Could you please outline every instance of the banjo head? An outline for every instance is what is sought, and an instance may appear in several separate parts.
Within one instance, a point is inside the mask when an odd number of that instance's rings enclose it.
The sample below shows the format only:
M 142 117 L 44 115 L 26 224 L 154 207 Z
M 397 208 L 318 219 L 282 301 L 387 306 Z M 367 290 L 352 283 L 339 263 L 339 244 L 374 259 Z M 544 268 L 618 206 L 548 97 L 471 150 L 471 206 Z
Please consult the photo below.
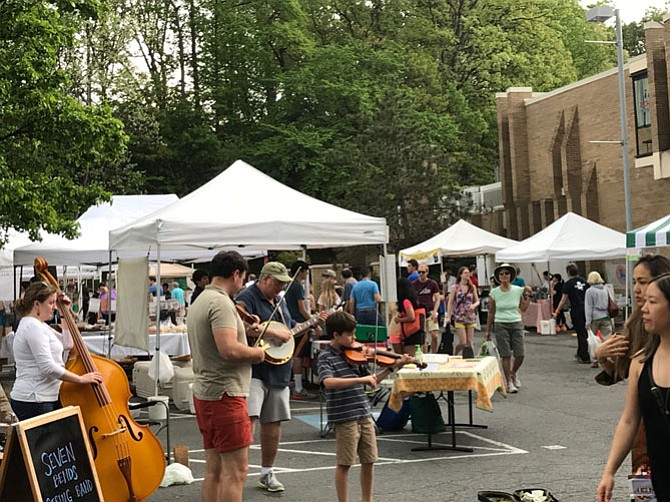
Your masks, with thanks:
M 273 337 L 262 337 L 268 346 L 265 350 L 266 353 L 265 358 L 266 362 L 277 365 L 281 365 L 291 360 L 294 350 L 294 337 L 291 335 L 288 341 L 283 343 L 279 340 Z M 275 330 L 283 330 L 290 334 L 290 330 L 282 323 L 275 321 L 270 321 L 262 324 L 264 325 L 269 324 L 269 327 Z

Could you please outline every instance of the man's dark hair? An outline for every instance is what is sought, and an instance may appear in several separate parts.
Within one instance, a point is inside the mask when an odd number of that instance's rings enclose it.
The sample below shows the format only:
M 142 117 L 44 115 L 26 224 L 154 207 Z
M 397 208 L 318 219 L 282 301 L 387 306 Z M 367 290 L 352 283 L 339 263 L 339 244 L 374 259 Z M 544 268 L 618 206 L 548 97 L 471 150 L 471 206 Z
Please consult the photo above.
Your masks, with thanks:
M 345 311 L 337 311 L 329 315 L 326 321 L 326 330 L 331 339 L 335 333 L 340 334 L 347 332 L 351 332 L 355 331 L 356 323 L 355 317 Z
M 360 271 L 361 275 L 363 278 L 368 276 L 371 275 L 371 269 L 368 267 L 361 267 Z
M 152 275 L 150 275 L 149 278 L 149 280 L 155 282 L 156 280 L 156 276 Z
M 414 268 L 418 268 L 419 263 L 418 262 L 416 259 L 411 259 L 407 261 L 407 263 L 412 265 Z
M 566 267 L 566 271 L 568 275 L 568 276 L 572 277 L 577 276 L 579 272 L 578 269 L 577 265 L 573 263 L 569 263 Z
M 295 276 L 295 275 L 298 270 L 305 271 L 309 270 L 309 266 L 305 261 L 301 260 L 296 260 L 291 264 L 290 269 L 290 273 L 291 277 Z
M 208 274 L 205 270 L 200 269 L 196 269 L 193 273 L 192 278 L 193 281 L 197 283 L 198 282 L 203 278 L 209 275 Z
M 349 279 L 349 278 L 353 277 L 353 272 L 348 268 L 344 268 L 341 273 L 342 273 L 342 277 L 345 279 Z
M 248 271 L 248 265 L 245 259 L 236 251 L 220 251 L 212 260 L 210 268 L 210 278 L 215 277 L 221 277 L 225 279 L 232 277 L 236 270 L 245 273 Z

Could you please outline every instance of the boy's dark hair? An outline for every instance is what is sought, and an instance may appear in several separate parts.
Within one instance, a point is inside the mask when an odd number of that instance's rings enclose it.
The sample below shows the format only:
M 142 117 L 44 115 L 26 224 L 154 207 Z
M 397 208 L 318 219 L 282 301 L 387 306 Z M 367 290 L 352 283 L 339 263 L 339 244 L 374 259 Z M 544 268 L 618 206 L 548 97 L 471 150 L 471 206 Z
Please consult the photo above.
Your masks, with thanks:
M 353 277 L 353 272 L 348 268 L 344 268 L 341 273 L 343 278 L 346 279 Z
M 290 273 L 291 277 L 295 276 L 295 275 L 298 270 L 305 271 L 309 270 L 309 266 L 305 261 L 301 260 L 296 260 L 291 264 L 290 269 Z
M 412 265 L 414 268 L 418 268 L 419 263 L 418 262 L 416 259 L 411 259 L 407 261 L 407 263 Z
M 203 277 L 208 276 L 208 274 L 205 270 L 199 269 L 197 269 L 193 272 L 192 279 L 196 283 L 200 281 Z
M 210 267 L 210 277 L 216 277 L 231 278 L 236 270 L 245 273 L 248 271 L 248 265 L 245 259 L 236 251 L 221 251 L 213 258 Z
M 326 331 L 332 339 L 335 333 L 340 334 L 347 332 L 354 332 L 357 324 L 353 315 L 343 311 L 336 311 L 329 316 L 326 321 Z
M 578 268 L 576 264 L 572 263 L 571 263 L 566 266 L 566 271 L 568 275 L 568 276 L 573 277 L 578 275 Z

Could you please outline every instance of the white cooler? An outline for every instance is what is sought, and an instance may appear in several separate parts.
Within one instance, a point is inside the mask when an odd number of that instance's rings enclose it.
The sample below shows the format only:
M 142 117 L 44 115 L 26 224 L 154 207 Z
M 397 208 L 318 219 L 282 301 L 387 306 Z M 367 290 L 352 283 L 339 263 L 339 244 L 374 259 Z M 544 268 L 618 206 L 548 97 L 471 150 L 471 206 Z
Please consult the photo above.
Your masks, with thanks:
M 191 409 L 192 393 L 190 386 L 194 381 L 194 376 L 191 362 L 173 362 L 174 376 L 169 382 L 163 384 L 159 384 L 158 390 L 158 394 L 164 396 L 168 396 L 174 403 L 177 408 L 182 411 Z M 135 386 L 137 395 L 144 398 L 154 396 L 155 390 L 155 382 L 147 375 L 151 361 L 139 361 L 134 364 L 133 371 L 133 382 Z

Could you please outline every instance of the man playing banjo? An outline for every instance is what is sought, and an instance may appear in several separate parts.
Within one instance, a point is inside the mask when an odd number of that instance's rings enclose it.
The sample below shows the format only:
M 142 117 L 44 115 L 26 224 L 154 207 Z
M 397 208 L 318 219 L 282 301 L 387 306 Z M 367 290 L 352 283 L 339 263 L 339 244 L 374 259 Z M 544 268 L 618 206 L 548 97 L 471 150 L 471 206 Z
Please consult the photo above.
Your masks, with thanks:
M 261 474 L 259 486 L 270 492 L 284 491 L 284 487 L 277 479 L 272 470 L 278 450 L 281 436 L 281 422 L 291 419 L 289 386 L 292 369 L 292 360 L 289 356 L 287 361 L 281 364 L 276 364 L 265 361 L 252 367 L 252 377 L 248 402 L 248 408 L 253 435 L 257 420 L 260 421 L 261 465 Z M 295 324 L 284 302 L 280 300 L 279 295 L 292 280 L 285 266 L 278 262 L 268 262 L 263 266 L 258 279 L 253 285 L 241 291 L 236 298 L 237 303 L 249 313 L 258 317 L 261 322 L 276 321 L 289 328 Z M 263 333 L 263 339 L 274 338 L 283 342 L 288 342 L 292 335 L 288 329 L 275 324 Z M 252 345 L 262 332 L 253 329 L 245 324 Z

